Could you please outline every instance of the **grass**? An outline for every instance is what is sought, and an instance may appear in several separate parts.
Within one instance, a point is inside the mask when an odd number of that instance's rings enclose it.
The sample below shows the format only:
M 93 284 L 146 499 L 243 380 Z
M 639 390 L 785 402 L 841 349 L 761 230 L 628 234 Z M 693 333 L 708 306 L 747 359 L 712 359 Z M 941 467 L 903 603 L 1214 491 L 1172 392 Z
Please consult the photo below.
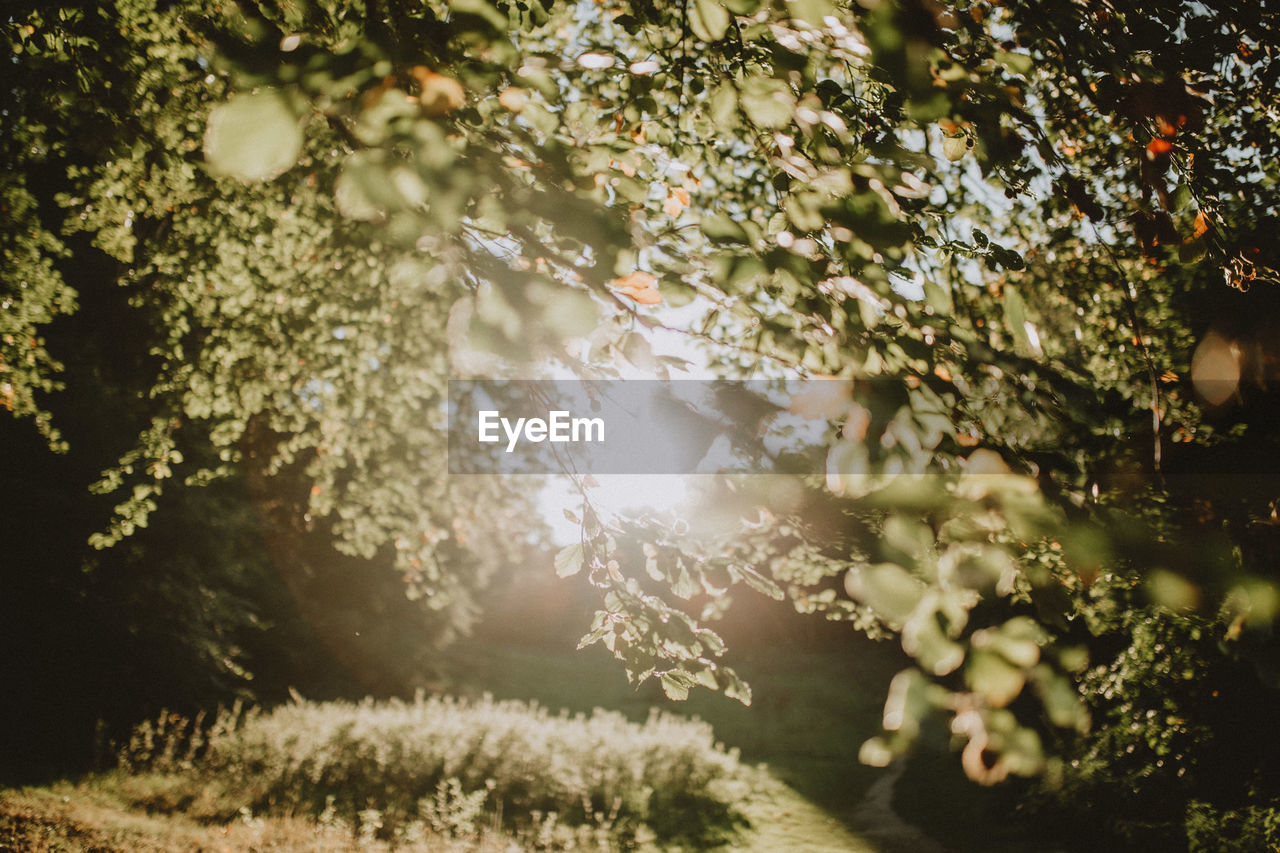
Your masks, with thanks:
M 389 853 L 533 853 L 539 849 L 535 839 L 520 837 L 490 826 L 470 838 L 453 838 L 440 834 L 397 844 L 361 836 L 346 826 L 302 817 L 239 815 L 227 821 L 199 821 L 181 813 L 149 812 L 130 804 L 131 797 L 121 795 L 119 777 L 106 776 L 74 784 L 63 782 L 49 787 L 0 792 L 0 847 L 27 853 L 189 853 L 200 850 L 215 853 Z M 791 789 L 759 773 L 740 805 L 752 818 L 752 826 L 719 849 L 741 853 L 880 853 Z M 603 845 L 583 849 L 608 850 L 617 848 Z
M 631 686 L 618 663 L 600 646 L 576 652 L 571 643 L 545 642 L 538 644 L 472 642 L 459 652 L 460 687 L 475 692 L 491 688 L 497 696 L 532 698 L 549 707 L 581 711 L 596 707 L 615 708 L 634 720 L 643 719 L 652 706 L 699 717 L 711 724 L 718 739 L 738 750 L 745 762 L 766 764 L 772 776 L 838 817 L 847 818 L 865 793 L 886 771 L 860 764 L 857 755 L 861 742 L 879 731 L 884 694 L 900 663 L 893 650 L 869 641 L 841 651 L 814 651 L 779 645 L 759 649 L 735 666 L 752 684 L 754 695 L 752 707 L 700 689 L 683 702 L 669 702 L 656 685 Z
M 858 763 L 858 747 L 878 728 L 885 687 L 901 663 L 891 646 L 871 643 L 732 642 L 738 670 L 752 682 L 756 696 L 751 708 L 701 690 L 682 703 L 669 703 L 656 686 L 628 684 L 620 666 L 598 647 L 577 652 L 572 638 L 548 634 L 475 638 L 454 651 L 455 689 L 471 700 L 414 708 L 414 703 L 290 705 L 192 740 L 169 723 L 142 730 L 126 752 L 127 770 L 49 787 L 0 793 L 0 849 L 110 853 L 129 851 L 305 851 L 388 850 L 489 853 L 552 850 L 730 850 L 748 853 L 890 853 L 905 848 L 871 832 L 874 843 L 850 827 L 868 825 L 863 795 L 885 772 Z M 653 715 L 654 707 L 700 720 Z
M 150 813 L 131 806 L 114 791 L 114 781 L 99 779 L 79 784 L 61 783 L 45 788 L 0 792 L 0 849 L 32 853 L 211 853 L 355 853 L 391 853 L 391 844 L 353 834 L 348 827 L 297 817 L 257 817 L 246 814 L 225 822 L 200 822 L 181 814 Z M 498 832 L 486 832 L 475 839 L 460 840 L 437 836 L 394 847 L 403 853 L 510 853 L 515 840 Z
M 650 841 L 706 847 L 724 841 L 742 821 L 734 806 L 750 785 L 735 753 L 716 743 L 709 725 L 655 710 L 642 722 L 631 722 L 618 712 L 597 710 L 588 715 L 552 714 L 535 703 L 482 699 L 471 701 L 419 696 L 412 701 L 295 702 L 264 712 L 222 712 L 206 726 L 167 714 L 139 726 L 120 756 L 123 770 L 115 789 L 137 806 L 220 821 L 241 813 L 334 819 L 376 838 L 411 838 L 431 832 L 471 838 L 490 822 L 540 840 L 541 847 L 577 849 L 588 835 L 633 847 Z
M 140 728 L 123 753 L 123 769 L 72 783 L 0 793 L 0 843 L 16 850 L 112 853 L 116 851 L 405 851 L 696 850 L 878 853 L 826 809 L 786 783 L 785 777 L 832 786 L 826 799 L 852 803 L 875 773 L 851 758 L 860 741 L 841 728 L 851 715 L 865 717 L 867 708 L 840 700 L 841 686 L 828 680 L 830 661 L 767 655 L 752 663 L 761 682 L 753 710 L 711 695 L 675 707 L 715 717 L 753 756 L 779 762 L 755 768 L 718 744 L 709 724 L 650 710 L 657 698 L 630 688 L 609 659 L 539 649 L 473 645 L 475 676 L 514 694 L 540 692 L 542 701 L 574 711 L 610 699 L 626 713 L 552 714 L 540 706 L 486 699 L 470 702 L 422 700 L 412 703 L 297 703 L 266 713 L 218 719 L 193 738 L 191 726 L 168 714 Z M 763 682 L 785 670 L 777 685 Z

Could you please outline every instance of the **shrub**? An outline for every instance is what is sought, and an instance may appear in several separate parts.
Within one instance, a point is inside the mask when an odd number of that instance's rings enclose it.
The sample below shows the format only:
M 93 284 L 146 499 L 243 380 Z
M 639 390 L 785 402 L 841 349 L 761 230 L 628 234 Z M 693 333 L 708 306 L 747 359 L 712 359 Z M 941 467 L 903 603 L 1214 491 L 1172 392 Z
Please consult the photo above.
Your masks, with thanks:
M 1251 804 L 1239 810 L 1220 810 L 1207 803 L 1194 802 L 1188 807 L 1186 825 L 1188 853 L 1218 853 L 1227 849 L 1235 853 L 1272 853 L 1280 848 L 1280 810 Z
M 555 827 L 603 827 L 624 845 L 650 833 L 661 842 L 680 840 L 704 844 L 724 839 L 738 819 L 730 804 L 743 773 L 735 754 L 715 742 L 709 724 L 654 711 L 644 723 L 633 723 L 619 713 L 597 710 L 589 716 L 554 715 L 537 705 L 486 698 L 476 702 L 418 696 L 412 701 L 344 703 L 297 702 L 267 711 L 224 711 L 205 727 L 168 714 L 138 727 L 119 759 L 128 773 L 184 777 L 217 790 L 216 802 L 200 806 L 209 816 L 250 808 L 254 813 L 335 815 L 356 827 L 390 838 L 416 824 L 455 835 L 474 831 L 485 819 L 548 838 L 564 836 Z
M 1080 849 L 1113 848 L 1156 850 L 1273 851 L 1280 836 L 1271 809 L 1280 794 L 1280 736 L 1274 724 L 1280 709 L 1269 662 L 1255 657 L 1224 620 L 1148 605 L 1114 587 L 1097 594 L 1095 606 L 1085 609 L 1092 628 L 1091 654 L 1095 664 L 1081 674 L 1079 690 L 1091 708 L 1093 725 L 1088 733 L 1063 746 L 1066 762 L 1023 802 L 1035 812 L 1040 826 L 1052 825 Z

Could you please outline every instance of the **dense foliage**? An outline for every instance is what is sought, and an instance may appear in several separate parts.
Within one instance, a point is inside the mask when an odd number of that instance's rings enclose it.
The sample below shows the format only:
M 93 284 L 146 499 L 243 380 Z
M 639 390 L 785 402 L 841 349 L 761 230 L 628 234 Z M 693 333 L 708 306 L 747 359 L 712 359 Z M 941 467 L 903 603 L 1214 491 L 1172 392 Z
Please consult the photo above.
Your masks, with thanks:
M 1265 3 L 829 2 L 545 3 L 248 4 L 213 8 L 123 0 L 98 10 L 12 11 L 4 24 L 15 76 L 4 87 L 5 253 L 5 404 L 59 442 L 42 400 L 58 374 L 40 329 L 75 306 L 74 290 L 118 284 L 145 327 L 143 434 L 98 483 L 119 505 L 95 546 L 114 544 L 148 522 L 160 491 L 242 471 L 261 484 L 280 472 L 297 484 L 282 516 L 319 530 L 348 555 L 391 563 L 410 593 L 465 620 L 470 601 L 526 514 L 493 480 L 445 481 L 438 413 L 446 377 L 524 373 L 555 360 L 585 376 L 609 376 L 620 361 L 661 373 L 679 362 L 654 353 L 648 331 L 673 328 L 704 344 L 720 374 L 846 378 L 847 394 L 800 407 L 830 424 L 826 480 L 717 484 L 704 523 L 609 518 L 584 506 L 582 541 L 559 555 L 555 568 L 599 587 L 603 605 L 583 643 L 605 642 L 635 679 L 657 678 L 672 697 L 701 684 L 750 701 L 710 623 L 745 586 L 865 630 L 897 633 L 915 665 L 893 682 L 882 737 L 866 744 L 864 760 L 881 764 L 909 746 L 928 718 L 945 718 L 970 776 L 985 783 L 1027 774 L 1122 812 L 1120 789 L 1179 843 L 1225 809 L 1242 821 L 1276 789 L 1264 770 L 1275 744 L 1238 756 L 1240 787 L 1217 787 L 1212 753 L 1225 725 L 1262 726 L 1275 701 L 1275 495 L 1268 474 L 1277 250 L 1276 11 Z M 1234 685 L 1233 717 L 1200 692 L 1214 673 Z
M 580 828 L 599 830 L 608 849 L 632 847 L 639 842 L 711 844 L 729 837 L 736 819 L 732 801 L 750 787 L 749 772 L 713 740 L 708 724 L 656 712 L 643 724 L 629 722 L 620 714 L 602 711 L 570 718 L 525 703 L 428 699 L 418 696 L 414 701 L 358 704 L 296 702 L 267 713 L 229 711 L 206 723 L 166 714 L 137 728 L 119 757 L 124 771 L 139 778 L 137 785 L 122 785 L 142 798 L 186 802 L 188 813 L 208 820 L 237 813 L 326 815 L 381 837 L 411 838 L 416 829 L 471 835 L 495 820 L 532 837 L 545 835 L 539 849 L 559 849 L 578 840 Z

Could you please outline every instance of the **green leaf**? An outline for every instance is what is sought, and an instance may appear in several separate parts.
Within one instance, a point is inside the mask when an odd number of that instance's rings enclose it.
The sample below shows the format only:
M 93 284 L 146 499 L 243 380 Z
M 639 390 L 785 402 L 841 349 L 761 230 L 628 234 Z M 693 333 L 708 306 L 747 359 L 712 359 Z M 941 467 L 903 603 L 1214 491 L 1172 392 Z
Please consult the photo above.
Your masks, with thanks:
M 674 701 L 681 701 L 688 698 L 690 687 L 678 673 L 674 672 L 670 672 L 661 674 L 660 679 L 661 687 L 668 698 Z
M 881 563 L 861 569 L 851 569 L 846 578 L 846 587 L 850 594 L 867 605 L 888 622 L 899 625 L 904 623 L 924 596 L 924 585 L 901 566 L 891 563 Z
M 945 635 L 933 611 L 922 616 L 918 614 L 908 621 L 903 630 L 903 648 L 914 656 L 923 669 L 935 675 L 945 675 L 955 670 L 963 662 L 965 653 L 962 645 L 953 641 Z
M 550 291 L 542 317 L 545 328 L 560 339 L 569 339 L 588 336 L 599 325 L 599 310 L 589 294 L 583 291 L 560 288 L 555 288 Z
M 614 634 L 612 624 L 605 624 L 593 629 L 581 638 L 578 643 L 577 649 L 581 650 L 598 642 L 608 636 Z
M 701 226 L 704 234 L 712 241 L 718 243 L 747 243 L 749 238 L 744 228 L 725 214 L 717 213 L 702 217 Z
M 399 209 L 401 200 L 386 170 L 381 164 L 362 158 L 353 157 L 348 159 L 334 184 L 334 203 L 340 213 L 350 219 L 366 221 L 375 221 L 386 215 L 389 210 Z
M 926 302 L 934 311 L 938 315 L 944 317 L 949 316 L 954 309 L 953 301 L 949 283 L 940 284 L 930 279 L 925 279 L 923 286 Z
M 449 7 L 452 12 L 474 15 L 492 25 L 495 30 L 502 31 L 506 29 L 509 23 L 506 15 L 500 12 L 487 0 L 450 0 Z
M 659 284 L 659 290 L 665 302 L 670 306 L 674 308 L 682 307 L 693 302 L 697 295 L 697 290 L 684 282 L 665 278 Z
M 686 567 L 681 563 L 673 577 L 672 588 L 673 593 L 678 597 L 686 600 L 692 597 L 696 592 L 692 579 Z
M 796 99 L 789 86 L 781 80 L 761 77 L 751 77 L 743 85 L 741 91 L 742 107 L 750 120 L 760 127 L 770 129 L 780 129 L 790 125 L 796 108 Z
M 718 671 L 718 679 L 723 686 L 723 692 L 726 697 L 740 702 L 745 706 L 750 706 L 752 701 L 752 691 L 750 685 L 745 681 L 732 669 L 722 666 Z
M 889 518 L 885 523 L 883 531 L 884 538 L 888 543 L 916 561 L 923 561 L 933 551 L 935 544 L 935 537 L 928 525 L 921 521 L 900 515 L 896 515 Z
M 1044 707 L 1054 725 L 1064 728 L 1071 728 L 1081 731 L 1087 730 L 1089 723 L 1088 712 L 1072 681 L 1067 677 L 1054 671 L 1044 663 L 1033 669 L 1032 677 Z
M 783 208 L 792 224 L 801 232 L 819 231 L 825 226 L 827 219 L 820 208 L 821 198 L 815 193 L 803 192 L 787 196 L 783 201 Z
M 989 647 L 1014 665 L 1027 670 L 1038 662 L 1040 655 L 1040 645 L 1047 642 L 1047 636 L 1042 628 L 1032 618 L 1023 616 L 1011 619 L 992 634 L 988 628 L 983 633 Z
M 270 89 L 255 93 L 234 96 L 230 101 L 214 109 L 209 116 L 204 142 L 205 155 L 211 171 L 249 181 L 264 181 L 283 173 L 295 164 L 302 148 L 303 135 L 293 111 L 280 94 Z
M 708 112 L 711 119 L 719 129 L 724 130 L 735 128 L 739 124 L 737 111 L 738 103 L 738 94 L 735 87 L 729 83 L 724 83 L 717 87 L 712 94 L 708 102 Z
M 703 41 L 710 42 L 718 42 L 723 38 L 728 28 L 730 21 L 729 13 L 718 0 L 696 0 L 689 10 L 689 24 L 694 34 Z
M 1179 261 L 1184 264 L 1189 264 L 1194 263 L 1204 258 L 1208 251 L 1209 245 L 1209 241 L 1204 239 L 1195 239 L 1182 243 L 1179 247 Z
M 1014 73 L 1024 75 L 1028 74 L 1034 66 L 1034 59 L 1028 55 L 1003 50 L 999 50 L 994 53 L 994 59 L 999 63 Z
M 835 16 L 837 11 L 833 3 L 828 0 L 787 0 L 786 6 L 788 12 L 793 18 L 804 22 L 816 28 L 825 28 L 825 18 L 829 16 Z
M 1039 355 L 1040 348 L 1037 342 L 1032 340 L 1031 335 L 1034 329 L 1027 318 L 1026 305 L 1016 288 L 1006 283 L 1003 293 L 1005 320 L 1008 328 L 1014 340 L 1016 350 L 1023 355 Z
M 576 543 L 563 548 L 556 556 L 554 562 L 556 572 L 559 578 L 564 578 L 577 574 L 582 568 L 584 561 L 584 552 L 582 544 Z
M 738 570 L 746 584 L 756 591 L 778 601 L 784 600 L 785 595 L 781 588 L 773 581 L 751 568 L 741 565 Z
M 965 682 L 977 693 L 985 697 L 993 707 L 1003 707 L 1013 700 L 1021 691 L 1026 680 L 1024 671 L 1007 662 L 1000 654 L 980 649 L 971 654 L 965 670 Z
M 944 155 L 950 161 L 957 161 L 963 158 L 968 152 L 971 146 L 967 136 L 952 136 L 944 138 L 942 146 Z
M 895 754 L 884 738 L 877 736 L 864 741 L 859 750 L 858 760 L 863 764 L 874 767 L 887 767 L 893 759 Z

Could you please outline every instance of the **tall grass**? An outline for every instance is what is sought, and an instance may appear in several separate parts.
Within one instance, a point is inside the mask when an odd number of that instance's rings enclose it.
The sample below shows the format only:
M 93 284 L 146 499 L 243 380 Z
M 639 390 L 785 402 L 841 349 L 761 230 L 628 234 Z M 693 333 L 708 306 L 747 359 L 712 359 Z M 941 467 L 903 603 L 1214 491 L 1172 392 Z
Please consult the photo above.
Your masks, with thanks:
M 747 783 L 736 754 L 715 742 L 709 724 L 654 711 L 644 723 L 632 723 L 619 713 L 596 710 L 590 715 L 554 715 L 534 704 L 486 699 L 473 701 L 418 696 L 412 701 L 341 703 L 296 702 L 267 711 L 232 708 L 207 722 L 166 715 L 138 727 L 119 755 L 121 767 L 132 777 L 152 781 L 132 787 L 140 800 L 219 817 L 247 809 L 256 814 L 309 814 L 324 820 L 343 820 L 364 833 L 386 838 L 429 831 L 458 836 L 499 825 L 514 830 L 534 847 L 563 848 L 583 839 L 583 831 L 608 846 L 633 846 L 649 840 L 705 845 L 725 840 L 739 819 L 731 805 Z

